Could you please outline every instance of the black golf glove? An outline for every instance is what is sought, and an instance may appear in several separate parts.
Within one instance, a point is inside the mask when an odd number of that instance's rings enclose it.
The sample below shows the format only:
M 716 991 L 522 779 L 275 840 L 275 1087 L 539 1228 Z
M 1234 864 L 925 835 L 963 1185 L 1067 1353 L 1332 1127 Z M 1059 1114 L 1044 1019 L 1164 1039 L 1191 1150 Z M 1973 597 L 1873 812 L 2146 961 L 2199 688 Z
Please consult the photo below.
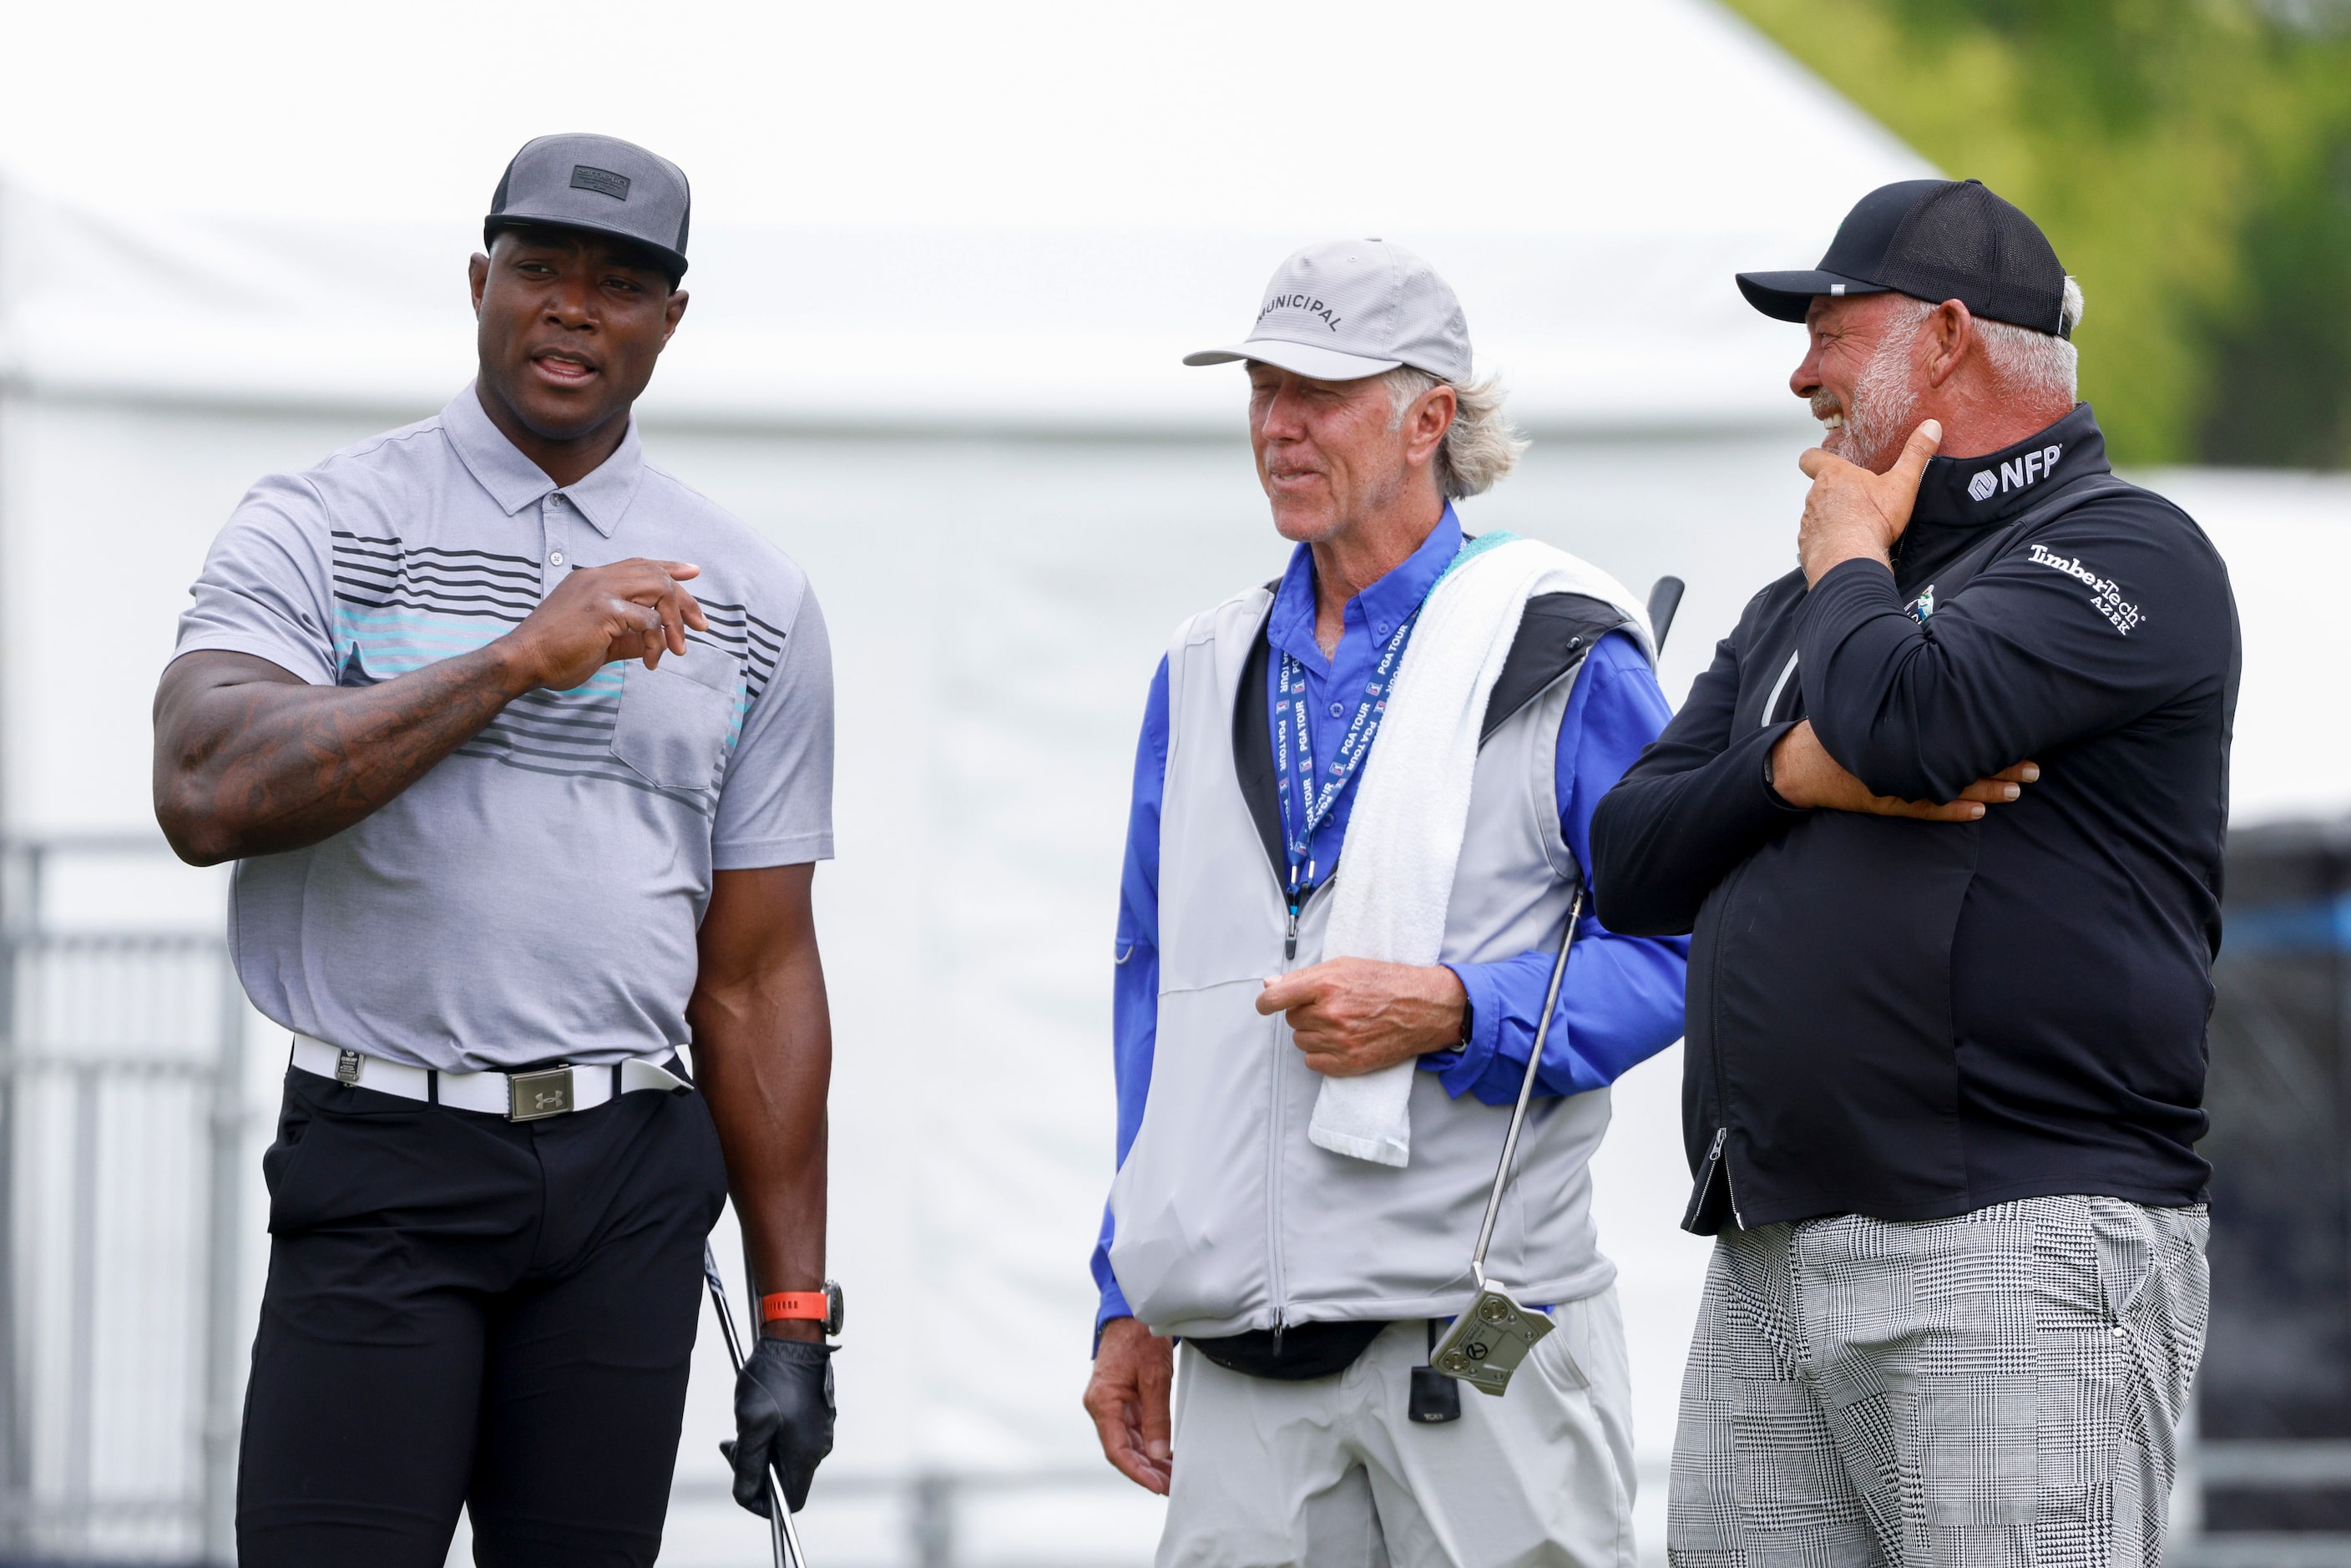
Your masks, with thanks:
M 796 1513 L 804 1506 L 816 1468 L 831 1450 L 835 1405 L 830 1346 L 816 1343 L 761 1337 L 737 1376 L 735 1403 L 738 1438 L 722 1443 L 721 1450 L 734 1469 L 734 1499 L 747 1510 L 766 1518 L 770 1510 L 770 1466 L 781 1475 L 788 1509 Z

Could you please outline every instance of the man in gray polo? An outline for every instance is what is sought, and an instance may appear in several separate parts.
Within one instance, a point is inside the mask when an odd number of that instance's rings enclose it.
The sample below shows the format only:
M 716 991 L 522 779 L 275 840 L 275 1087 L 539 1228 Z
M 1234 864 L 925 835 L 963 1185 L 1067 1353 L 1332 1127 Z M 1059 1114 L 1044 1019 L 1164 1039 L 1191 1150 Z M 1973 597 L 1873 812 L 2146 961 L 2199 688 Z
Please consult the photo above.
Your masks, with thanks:
M 771 1465 L 796 1509 L 831 1439 L 829 1346 L 839 1299 L 823 1279 L 829 1019 L 809 899 L 814 862 L 831 855 L 831 687 L 826 628 L 798 566 L 643 458 L 631 411 L 683 313 L 689 190 L 677 167 L 624 141 L 578 134 L 534 140 L 507 166 L 471 266 L 480 372 L 439 414 L 254 486 L 212 549 L 156 698 L 156 811 L 175 849 L 195 864 L 234 860 L 234 956 L 254 1005 L 294 1035 L 278 1138 L 265 1157 L 274 1239 L 244 1427 L 237 1528 L 244 1567 L 438 1568 L 463 1503 L 483 1564 L 650 1564 L 658 1552 L 695 1336 L 705 1239 L 731 1187 L 739 1205 L 765 1331 L 737 1386 L 737 1498 L 764 1513 Z

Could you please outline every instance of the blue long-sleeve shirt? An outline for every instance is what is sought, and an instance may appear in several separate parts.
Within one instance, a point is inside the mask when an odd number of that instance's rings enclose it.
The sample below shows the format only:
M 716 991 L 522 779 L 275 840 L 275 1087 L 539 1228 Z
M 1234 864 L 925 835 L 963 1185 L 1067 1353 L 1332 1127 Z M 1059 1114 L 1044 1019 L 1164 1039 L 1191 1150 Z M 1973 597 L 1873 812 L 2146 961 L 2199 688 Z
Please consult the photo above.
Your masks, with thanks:
M 1605 929 L 1587 898 L 1538 1078 L 1538 1092 L 1554 1096 L 1596 1090 L 1681 1035 L 1687 938 L 1627 938 Z M 1157 1022 L 1160 813 L 1169 734 L 1167 670 L 1164 659 L 1151 684 L 1138 747 L 1121 891 L 1113 1002 L 1118 1161 L 1123 1165 L 1142 1121 L 1151 1077 Z M 1347 602 L 1339 648 L 1327 659 L 1315 642 L 1315 590 L 1311 550 L 1299 546 L 1277 591 L 1266 632 L 1273 653 L 1292 654 L 1304 673 L 1314 756 L 1333 757 L 1382 649 L 1453 559 L 1463 536 L 1450 507 L 1415 555 Z M 1647 660 L 1631 637 L 1614 632 L 1589 653 L 1562 720 L 1556 746 L 1556 801 L 1564 839 L 1590 883 L 1590 820 L 1598 802 L 1672 716 Z M 1473 1033 L 1463 1048 L 1423 1055 L 1420 1068 L 1437 1072 L 1447 1092 L 1498 1105 L 1515 1101 L 1541 1014 L 1554 955 L 1539 949 L 1491 963 L 1449 965 L 1463 984 L 1473 1013 Z M 1108 1260 L 1113 1226 L 1107 1207 L 1092 1267 L 1102 1297 L 1097 1323 L 1131 1314 Z M 1316 832 L 1311 848 L 1322 880 L 1337 865 L 1352 807 L 1352 786 Z M 1280 661 L 1269 659 L 1269 716 Z

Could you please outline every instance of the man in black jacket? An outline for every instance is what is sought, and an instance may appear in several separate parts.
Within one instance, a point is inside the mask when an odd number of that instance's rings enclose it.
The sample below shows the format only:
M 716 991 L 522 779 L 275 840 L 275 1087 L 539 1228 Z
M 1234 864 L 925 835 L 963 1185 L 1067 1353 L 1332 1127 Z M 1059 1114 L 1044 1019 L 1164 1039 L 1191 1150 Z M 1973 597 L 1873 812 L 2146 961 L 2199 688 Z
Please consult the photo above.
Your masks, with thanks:
M 1758 592 L 1670 727 L 1601 804 L 1592 831 L 1601 917 L 1621 933 L 1691 934 L 1684 1121 L 1696 1183 L 1686 1224 L 1719 1238 L 1683 1393 L 1669 1508 L 1672 1561 L 1704 1565 L 2157 1562 L 2173 1466 L 2172 1434 L 2201 1345 L 2207 1298 L 2201 1096 L 2239 645 L 2226 570 L 2195 523 L 2164 499 L 2113 477 L 2090 407 L 2074 402 L 2073 331 L 2083 297 L 2032 221 L 1975 182 L 1911 181 L 1877 190 L 1853 209 L 1817 270 L 1740 276 L 1757 309 L 1806 326 L 1810 343 L 1791 383 L 1826 426 L 1798 538 L 1801 569 Z

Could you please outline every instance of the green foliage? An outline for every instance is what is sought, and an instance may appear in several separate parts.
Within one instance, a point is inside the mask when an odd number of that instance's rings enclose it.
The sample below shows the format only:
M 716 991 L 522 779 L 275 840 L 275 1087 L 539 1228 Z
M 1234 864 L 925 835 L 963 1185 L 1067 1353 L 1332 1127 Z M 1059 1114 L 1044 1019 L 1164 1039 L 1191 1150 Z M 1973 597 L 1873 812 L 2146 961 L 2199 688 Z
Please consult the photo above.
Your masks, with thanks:
M 2337 0 L 1728 0 L 1735 10 L 1952 176 L 1978 178 L 2034 216 L 2085 288 L 2089 308 L 2079 332 L 2084 383 L 2119 459 L 2140 463 L 2194 461 L 2310 466 L 2351 465 L 2351 5 Z

